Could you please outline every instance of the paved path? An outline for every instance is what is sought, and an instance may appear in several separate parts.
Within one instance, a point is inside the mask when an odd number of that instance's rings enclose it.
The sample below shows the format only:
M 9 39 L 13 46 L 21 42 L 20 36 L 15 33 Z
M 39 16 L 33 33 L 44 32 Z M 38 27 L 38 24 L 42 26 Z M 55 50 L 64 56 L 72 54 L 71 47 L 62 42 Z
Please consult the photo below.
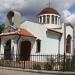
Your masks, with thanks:
M 75 75 L 75 72 L 73 73 L 72 72 L 66 72 L 66 73 L 63 73 L 62 72 L 58 74 L 56 73 L 56 74 L 53 74 L 51 73 L 51 74 L 45 74 L 45 73 L 25 72 L 25 71 L 20 71 L 19 70 L 17 71 L 17 70 L 8 70 L 8 69 L 2 69 L 0 68 L 0 75 Z M 54 73 L 54 72 L 53 73 Z
M 17 71 L 12 70 L 0 69 L 0 75 L 50 75 L 50 74 L 48 74 L 36 73 L 29 72 Z M 54 75 L 52 73 L 51 75 Z

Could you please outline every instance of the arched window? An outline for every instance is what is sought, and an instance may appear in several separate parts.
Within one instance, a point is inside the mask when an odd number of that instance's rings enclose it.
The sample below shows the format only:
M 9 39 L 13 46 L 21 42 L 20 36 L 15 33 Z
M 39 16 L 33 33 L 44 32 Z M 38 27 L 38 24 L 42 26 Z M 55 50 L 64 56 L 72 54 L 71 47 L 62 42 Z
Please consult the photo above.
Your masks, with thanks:
M 43 23 L 45 23 L 46 16 L 44 14 L 43 19 Z
M 47 15 L 47 22 L 49 25 L 50 21 L 50 15 Z
M 66 53 L 70 53 L 71 51 L 71 37 L 72 36 L 68 35 L 66 41 Z
M 52 15 L 52 21 L 51 19 L 53 25 L 54 23 L 54 15 Z
M 39 39 L 36 40 L 37 45 L 36 49 L 37 47 L 36 52 L 39 53 L 40 52 L 41 46 L 41 40 Z

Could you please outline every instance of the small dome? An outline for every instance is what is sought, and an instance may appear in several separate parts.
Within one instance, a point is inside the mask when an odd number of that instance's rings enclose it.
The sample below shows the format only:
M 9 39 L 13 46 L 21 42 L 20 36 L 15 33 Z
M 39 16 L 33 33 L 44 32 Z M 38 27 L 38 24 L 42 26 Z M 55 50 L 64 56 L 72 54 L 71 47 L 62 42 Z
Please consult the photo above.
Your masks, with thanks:
M 42 10 L 39 14 L 55 14 L 60 15 L 55 9 L 51 8 L 46 8 Z

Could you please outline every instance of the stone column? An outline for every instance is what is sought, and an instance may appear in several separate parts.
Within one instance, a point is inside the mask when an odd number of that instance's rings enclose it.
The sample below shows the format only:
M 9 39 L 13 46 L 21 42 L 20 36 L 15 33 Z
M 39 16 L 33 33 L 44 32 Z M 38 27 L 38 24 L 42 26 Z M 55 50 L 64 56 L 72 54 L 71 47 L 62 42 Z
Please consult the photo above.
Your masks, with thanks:
M 57 25 L 59 25 L 59 19 L 57 15 Z
M 54 17 L 54 25 L 55 23 L 56 20 L 55 19 L 55 14 Z
M 50 23 L 51 25 L 52 16 L 51 14 L 50 17 Z
M 43 16 L 41 16 L 42 18 L 42 24 L 43 22 Z
M 40 15 L 39 17 L 39 24 L 40 22 Z
M 15 62 L 16 61 L 17 49 L 17 41 L 15 40 L 11 40 L 11 50 L 12 58 Z
M 14 52 L 14 40 L 11 40 L 11 56 L 14 61 L 14 55 L 15 57 Z
M 45 15 L 45 22 L 47 25 L 47 15 Z
M 4 43 L 1 38 L 1 46 L 0 55 L 0 59 L 4 59 Z

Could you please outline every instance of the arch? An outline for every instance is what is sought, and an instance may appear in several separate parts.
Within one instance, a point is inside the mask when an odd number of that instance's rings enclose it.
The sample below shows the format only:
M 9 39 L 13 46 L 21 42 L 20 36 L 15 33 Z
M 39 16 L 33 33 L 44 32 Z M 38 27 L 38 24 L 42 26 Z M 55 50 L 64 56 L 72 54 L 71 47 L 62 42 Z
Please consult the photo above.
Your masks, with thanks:
M 11 59 L 11 40 L 10 39 L 5 43 L 4 52 L 4 59 Z
M 21 42 L 20 55 L 20 60 L 22 60 L 29 61 L 30 59 L 31 47 L 31 42 L 29 41 L 23 41 Z
M 71 35 L 68 35 L 66 41 L 66 53 L 71 53 Z
M 7 17 L 9 21 L 10 25 L 13 25 L 13 21 L 14 13 L 13 11 L 9 11 L 7 15 Z

